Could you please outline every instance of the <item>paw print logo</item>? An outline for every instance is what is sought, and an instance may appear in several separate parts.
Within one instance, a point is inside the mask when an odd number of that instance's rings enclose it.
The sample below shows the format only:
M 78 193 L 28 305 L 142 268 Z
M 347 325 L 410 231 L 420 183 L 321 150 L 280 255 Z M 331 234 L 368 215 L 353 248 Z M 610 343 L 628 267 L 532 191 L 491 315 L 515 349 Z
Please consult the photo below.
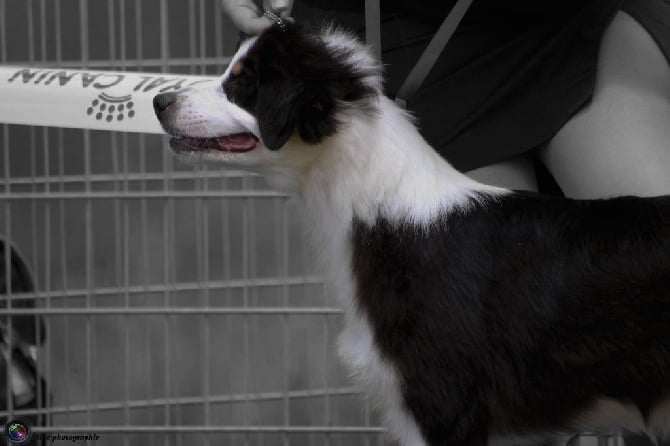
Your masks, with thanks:
M 96 120 L 106 120 L 107 122 L 118 121 L 122 121 L 127 117 L 129 120 L 135 116 L 134 105 L 131 95 L 121 96 L 113 96 L 103 93 L 93 100 L 87 111 L 87 115 L 94 116 Z

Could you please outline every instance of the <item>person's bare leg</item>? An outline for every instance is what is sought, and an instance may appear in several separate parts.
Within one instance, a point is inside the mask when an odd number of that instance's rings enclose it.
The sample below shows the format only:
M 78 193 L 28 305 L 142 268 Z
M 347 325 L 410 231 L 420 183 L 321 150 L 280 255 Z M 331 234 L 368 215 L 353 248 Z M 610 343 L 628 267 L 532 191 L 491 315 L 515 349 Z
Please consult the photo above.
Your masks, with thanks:
M 596 198 L 623 195 L 653 196 L 670 193 L 670 69 L 664 56 L 653 39 L 642 26 L 626 13 L 619 12 L 605 34 L 600 52 L 598 72 L 593 101 L 567 124 L 540 153 L 541 159 L 551 172 L 567 196 L 582 198 Z
M 466 175 L 482 183 L 506 188 L 516 190 L 522 190 L 537 191 L 537 183 L 533 164 L 531 160 L 528 156 L 519 156 L 505 161 L 485 166 L 465 172 Z
M 619 12 L 605 34 L 600 52 L 597 79 L 592 103 L 571 120 L 538 155 L 551 172 L 567 196 L 582 198 L 597 198 L 624 195 L 654 196 L 670 193 L 670 69 L 664 56 L 653 39 L 642 26 L 627 14 Z M 625 435 L 625 445 L 652 446 L 648 437 Z M 592 441 L 579 441 L 587 446 Z

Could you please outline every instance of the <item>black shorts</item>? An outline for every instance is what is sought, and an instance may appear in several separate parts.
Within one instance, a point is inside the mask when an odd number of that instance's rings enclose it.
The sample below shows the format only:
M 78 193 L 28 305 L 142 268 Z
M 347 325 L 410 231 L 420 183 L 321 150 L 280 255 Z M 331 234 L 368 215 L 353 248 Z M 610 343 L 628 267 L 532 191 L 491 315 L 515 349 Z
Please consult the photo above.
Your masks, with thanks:
M 593 94 L 599 49 L 603 33 L 619 10 L 624 10 L 641 23 L 657 41 L 667 58 L 670 54 L 670 3 L 665 0 L 565 0 L 559 1 L 515 0 L 508 2 L 497 0 L 474 0 L 472 6 L 420 89 L 408 102 L 408 108 L 415 114 L 422 133 L 433 147 L 457 168 L 465 171 L 528 152 L 548 142 L 576 112 L 589 102 Z M 396 1 L 382 1 L 382 43 L 386 94 L 393 96 L 442 22 L 453 1 Z M 332 18 L 363 34 L 364 17 L 361 2 L 354 0 L 344 1 L 349 7 L 343 8 L 336 2 L 307 1 L 312 7 L 307 16 Z M 338 11 L 325 5 L 337 3 Z M 300 20 L 300 10 L 295 13 Z

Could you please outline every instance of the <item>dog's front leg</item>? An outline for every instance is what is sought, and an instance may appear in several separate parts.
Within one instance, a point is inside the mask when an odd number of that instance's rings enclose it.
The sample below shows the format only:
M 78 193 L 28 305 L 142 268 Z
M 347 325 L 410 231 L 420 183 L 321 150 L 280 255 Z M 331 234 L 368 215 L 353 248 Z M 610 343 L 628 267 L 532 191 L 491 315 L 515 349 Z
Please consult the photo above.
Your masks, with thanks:
M 428 445 L 433 446 L 486 446 L 489 438 L 487 418 L 474 414 L 468 413 L 460 417 L 451 427 L 449 431 L 444 436 L 440 435 L 435 438 L 428 439 Z
M 468 395 L 464 391 L 461 398 L 454 398 L 454 391 L 449 398 L 449 404 L 436 404 L 431 407 L 426 405 L 415 406 L 412 412 L 417 423 L 428 446 L 483 446 L 487 445 L 489 438 L 490 417 L 482 396 Z M 401 446 L 416 446 L 400 442 Z M 410 395 L 408 407 L 412 407 Z M 438 397 L 433 402 L 439 402 Z

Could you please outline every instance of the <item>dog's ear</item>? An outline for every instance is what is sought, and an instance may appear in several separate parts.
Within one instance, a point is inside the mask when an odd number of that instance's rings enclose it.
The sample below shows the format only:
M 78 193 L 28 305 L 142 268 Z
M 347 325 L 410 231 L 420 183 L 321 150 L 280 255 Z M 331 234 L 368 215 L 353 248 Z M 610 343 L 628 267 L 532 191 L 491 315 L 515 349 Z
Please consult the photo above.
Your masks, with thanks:
M 264 79 L 259 82 L 256 113 L 262 140 L 269 149 L 276 150 L 283 146 L 293 133 L 297 131 L 303 141 L 310 143 L 317 143 L 333 131 L 334 123 L 332 112 L 335 105 L 335 101 L 327 87 L 313 82 L 305 82 L 304 73 L 285 73 L 280 70 L 274 70 L 272 74 L 265 73 Z
M 283 31 L 272 28 L 260 36 L 255 47 L 258 92 L 255 110 L 255 114 L 259 127 L 261 139 L 269 149 L 276 150 L 283 146 L 296 130 L 303 141 L 315 144 L 335 131 L 334 111 L 336 102 L 329 81 L 332 76 L 332 57 L 318 38 L 303 31 L 299 27 L 292 25 Z
M 364 79 L 377 75 L 377 67 L 357 67 L 351 60 L 357 61 L 353 40 L 351 49 L 340 49 L 328 47 L 319 33 L 309 31 L 295 25 L 289 25 L 284 29 L 273 27 L 261 34 L 250 52 L 250 57 L 256 61 L 258 95 L 256 99 L 255 116 L 258 121 L 261 139 L 269 149 L 276 150 L 283 146 L 296 130 L 304 142 L 317 143 L 336 132 L 338 124 L 336 111 L 339 103 L 348 103 L 361 100 L 368 96 L 375 96 L 378 92 Z
M 271 150 L 277 150 L 283 146 L 293 133 L 297 126 L 299 111 L 299 97 L 301 88 L 298 82 L 292 81 L 282 76 L 282 77 L 260 82 L 256 106 L 256 116 L 262 141 Z

